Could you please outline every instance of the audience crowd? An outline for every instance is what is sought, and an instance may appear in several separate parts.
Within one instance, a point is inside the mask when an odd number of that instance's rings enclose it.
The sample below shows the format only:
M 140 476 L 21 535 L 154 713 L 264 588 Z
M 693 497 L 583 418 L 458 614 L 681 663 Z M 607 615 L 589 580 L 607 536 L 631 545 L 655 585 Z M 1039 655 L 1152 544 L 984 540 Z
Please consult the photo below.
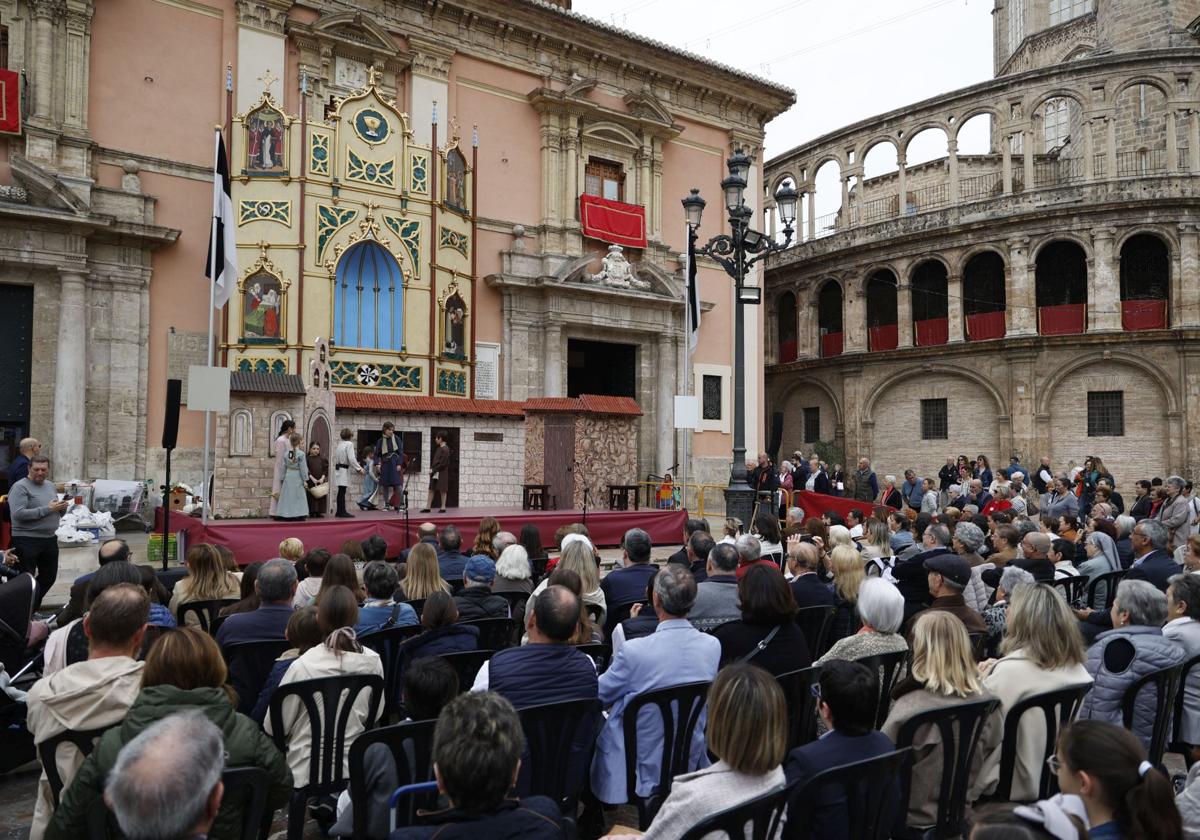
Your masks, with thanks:
M 402 787 L 393 838 L 682 837 L 705 820 L 754 801 L 774 803 L 776 837 L 851 838 L 860 819 L 879 817 L 899 835 L 1173 840 L 1200 834 L 1200 596 L 1200 502 L 1182 477 L 1137 481 L 1124 496 L 1098 456 L 1060 472 L 1045 457 L 1034 467 L 949 456 L 933 475 L 876 476 L 865 457 L 849 472 L 797 454 L 777 468 L 763 455 L 750 476 L 761 499 L 748 531 L 732 519 L 715 539 L 705 519 L 687 519 L 679 549 L 656 565 L 646 531 L 626 531 L 620 561 L 607 574 L 583 524 L 561 528 L 548 550 L 532 524 L 511 532 L 487 516 L 470 541 L 454 526 L 420 525 L 417 543 L 396 556 L 379 536 L 328 548 L 284 539 L 275 558 L 245 564 L 214 545 L 191 545 L 183 578 L 138 567 L 120 539 L 101 546 L 98 569 L 76 581 L 44 644 L 31 625 L 26 639 L 40 675 L 18 702 L 42 761 L 31 838 L 79 838 L 95 831 L 97 815 L 128 838 L 240 838 L 256 804 L 230 771 L 252 767 L 260 780 L 263 818 L 286 809 L 291 837 L 308 817 L 331 836 L 389 837 L 389 797 Z M 847 497 L 829 509 L 811 516 L 790 501 L 799 489 Z M 566 741 L 547 749 L 548 729 Z

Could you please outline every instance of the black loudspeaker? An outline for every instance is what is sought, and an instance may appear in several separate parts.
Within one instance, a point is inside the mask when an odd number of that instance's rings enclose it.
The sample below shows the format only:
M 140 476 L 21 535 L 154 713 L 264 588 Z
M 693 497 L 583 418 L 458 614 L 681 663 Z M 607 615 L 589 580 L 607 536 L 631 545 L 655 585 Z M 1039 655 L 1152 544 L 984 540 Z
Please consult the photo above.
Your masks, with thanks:
M 182 381 L 178 379 L 167 379 L 166 399 L 163 424 L 162 445 L 163 449 L 171 449 L 175 448 L 177 441 L 182 388 Z
M 784 415 L 782 412 L 773 412 L 772 417 L 771 430 L 767 452 L 773 462 L 779 463 L 779 451 L 783 431 Z

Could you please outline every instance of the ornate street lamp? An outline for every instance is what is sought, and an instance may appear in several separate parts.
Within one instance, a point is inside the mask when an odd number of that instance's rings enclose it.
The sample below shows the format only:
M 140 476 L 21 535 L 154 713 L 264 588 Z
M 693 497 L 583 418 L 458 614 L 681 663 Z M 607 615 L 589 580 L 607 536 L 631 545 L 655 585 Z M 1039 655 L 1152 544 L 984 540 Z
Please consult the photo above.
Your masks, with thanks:
M 706 255 L 718 262 L 735 281 L 735 332 L 734 439 L 730 477 L 726 493 L 726 515 L 738 518 L 749 528 L 754 507 L 755 491 L 747 482 L 745 439 L 745 385 L 744 306 L 761 303 L 761 287 L 744 283 L 747 269 L 768 255 L 786 249 L 791 243 L 799 193 L 787 182 L 775 194 L 775 201 L 784 229 L 784 241 L 780 243 L 749 227 L 753 212 L 744 201 L 752 161 L 740 148 L 726 161 L 729 175 L 721 184 L 732 233 L 716 235 L 702 247 L 696 247 L 697 233 L 706 203 L 695 187 L 682 201 L 694 253 Z

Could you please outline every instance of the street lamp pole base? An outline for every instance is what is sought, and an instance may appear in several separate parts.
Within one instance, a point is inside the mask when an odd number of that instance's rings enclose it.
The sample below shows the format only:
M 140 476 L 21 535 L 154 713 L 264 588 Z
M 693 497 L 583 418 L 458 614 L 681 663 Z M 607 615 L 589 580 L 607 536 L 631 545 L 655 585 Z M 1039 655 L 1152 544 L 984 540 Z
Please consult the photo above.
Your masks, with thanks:
M 753 514 L 755 492 L 748 484 L 742 483 L 735 484 L 731 483 L 725 490 L 726 516 L 739 519 L 748 533 L 749 531 Z

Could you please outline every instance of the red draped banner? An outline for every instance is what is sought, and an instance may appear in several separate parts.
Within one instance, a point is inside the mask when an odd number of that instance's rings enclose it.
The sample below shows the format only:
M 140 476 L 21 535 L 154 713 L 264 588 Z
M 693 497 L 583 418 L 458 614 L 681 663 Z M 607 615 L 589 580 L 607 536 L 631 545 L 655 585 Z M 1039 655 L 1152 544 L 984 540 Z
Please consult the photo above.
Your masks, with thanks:
M 869 351 L 874 352 L 893 350 L 898 347 L 898 324 L 889 324 L 869 328 Z
M 643 207 L 605 199 L 595 196 L 585 194 L 580 197 L 580 218 L 584 235 L 606 242 L 632 248 L 645 248 L 647 244 L 645 221 L 645 211 Z
M 1126 300 L 1121 303 L 1123 328 L 1129 331 L 1163 329 L 1167 327 L 1166 300 Z
M 978 341 L 1002 338 L 1006 335 L 1005 311 L 998 311 L 968 315 L 966 319 L 967 323 L 967 338 L 971 341 Z
M 793 494 L 793 505 L 801 508 L 804 512 L 805 519 L 812 517 L 820 517 L 824 512 L 831 511 L 836 512 L 844 518 L 849 510 L 854 509 L 860 510 L 868 516 L 872 514 L 876 506 L 870 503 L 856 501 L 851 499 L 805 491 L 799 491 Z M 885 508 L 890 512 L 895 509 L 888 506 L 880 506 Z
M 836 333 L 827 333 L 821 336 L 821 356 L 826 357 L 839 356 L 843 351 L 843 339 L 844 335 L 841 331 Z
M 948 318 L 936 318 L 932 319 L 921 320 L 914 322 L 916 343 L 919 346 L 928 346 L 939 345 L 948 343 Z
M 19 134 L 21 130 L 20 95 L 21 77 L 16 71 L 0 68 L 0 134 Z
M 1046 335 L 1077 334 L 1085 332 L 1086 304 L 1062 304 L 1064 305 L 1044 306 L 1039 308 L 1039 334 Z

